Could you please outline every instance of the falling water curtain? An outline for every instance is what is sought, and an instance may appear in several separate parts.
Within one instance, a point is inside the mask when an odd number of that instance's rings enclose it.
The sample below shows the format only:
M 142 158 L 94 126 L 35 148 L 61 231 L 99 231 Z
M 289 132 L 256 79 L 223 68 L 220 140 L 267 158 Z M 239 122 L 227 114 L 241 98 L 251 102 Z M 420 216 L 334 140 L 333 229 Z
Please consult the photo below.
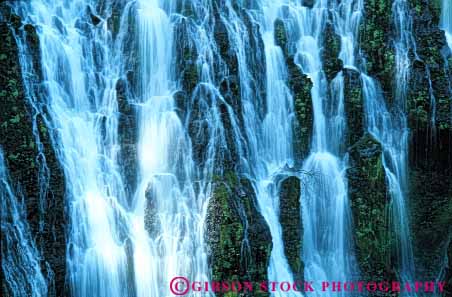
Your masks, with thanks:
M 1 206 L 1 295 L 7 297 L 149 297 L 184 296 L 228 297 L 361 296 L 452 296 L 452 2 L 448 0 L 21 0 L 0 2 L 0 184 Z

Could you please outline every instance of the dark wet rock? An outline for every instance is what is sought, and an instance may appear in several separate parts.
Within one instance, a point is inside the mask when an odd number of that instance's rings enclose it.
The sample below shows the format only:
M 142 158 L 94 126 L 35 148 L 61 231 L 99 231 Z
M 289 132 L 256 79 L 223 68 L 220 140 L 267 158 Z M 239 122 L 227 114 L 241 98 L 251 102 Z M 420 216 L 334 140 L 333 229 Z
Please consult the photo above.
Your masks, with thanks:
M 188 95 L 191 95 L 198 82 L 198 77 L 197 56 L 198 56 L 196 48 L 190 36 L 190 30 L 193 29 L 193 22 L 189 19 L 182 18 L 176 22 L 174 32 L 175 48 L 174 46 L 175 55 L 176 71 L 179 75 L 183 89 Z
M 287 58 L 287 64 L 289 76 L 288 85 L 292 91 L 295 110 L 295 115 L 297 120 L 294 129 L 294 151 L 297 160 L 302 160 L 309 152 L 313 128 L 313 111 L 311 95 L 312 82 L 306 75 L 302 73 L 301 68 L 294 62 L 293 57 Z
M 307 7 L 309 8 L 313 8 L 315 1 L 316 0 L 300 0 L 302 5 Z
M 300 180 L 295 176 L 284 179 L 281 183 L 279 197 L 280 195 L 280 207 L 279 211 L 282 230 L 282 234 L 284 245 L 284 251 L 290 266 L 294 275 L 294 279 L 299 280 L 303 280 L 304 272 L 304 264 L 301 257 L 302 253 L 303 231 L 303 227 L 301 215 L 300 193 L 301 194 Z
M 444 280 L 446 281 L 445 289 L 445 293 L 444 296 L 452 296 L 452 239 L 449 243 L 446 253 L 445 257 L 443 258 L 447 259 L 447 261 L 445 271 L 445 276 Z
M 452 236 L 452 176 L 430 170 L 417 168 L 411 170 L 410 180 L 411 182 L 410 193 L 411 227 L 417 275 L 421 276 L 425 279 L 436 279 L 442 269 L 445 259 L 445 255 Z
M 146 203 L 145 212 L 145 229 L 148 231 L 149 235 L 153 238 L 159 233 L 160 228 L 160 224 L 158 216 L 158 211 L 155 198 L 155 190 L 153 187 L 152 183 L 150 183 L 147 188 L 145 192 Z
M 237 280 L 241 281 L 250 280 L 267 280 L 267 273 L 272 245 L 272 241 L 270 231 L 264 219 L 258 211 L 256 197 L 250 181 L 246 179 L 239 178 L 233 173 L 229 172 L 222 176 L 218 176 L 215 181 L 207 212 L 206 225 L 206 240 L 209 247 L 209 260 L 212 271 L 212 279 L 217 281 L 226 280 Z M 253 292 L 239 296 L 268 296 L 268 293 L 260 293 Z M 227 296 L 227 294 L 217 293 L 217 296 Z
M 240 89 L 240 83 L 235 75 L 231 75 L 223 78 L 220 84 L 219 89 L 221 94 L 228 105 L 232 106 L 236 114 L 241 115 L 242 113 L 242 109 Z
M 266 103 L 266 89 L 267 83 L 265 47 L 262 38 L 260 25 L 246 12 L 242 10 L 241 17 L 247 30 L 248 36 L 249 46 L 245 47 L 248 67 L 252 78 L 250 82 L 250 86 L 254 95 L 256 104 L 257 112 L 262 117 L 265 113 L 267 108 Z
M 446 173 L 452 171 L 452 141 L 452 120 L 451 116 L 452 108 L 452 95 L 450 85 L 451 73 L 447 63 L 447 58 L 452 58 L 450 51 L 444 51 L 447 47 L 444 31 L 439 29 L 437 24 L 431 20 L 439 20 L 439 10 L 437 1 L 410 0 L 413 10 L 413 31 L 416 44 L 416 49 L 419 59 L 414 61 L 410 77 L 407 103 L 408 123 L 412 131 L 410 142 L 410 162 L 412 166 L 421 168 L 436 167 L 435 171 Z
M 216 20 L 214 30 L 214 37 L 219 50 L 220 55 L 228 67 L 230 73 L 234 75 L 238 75 L 238 60 L 237 55 L 233 48 L 230 45 L 228 33 L 226 25 L 222 21 L 219 16 L 214 19 Z
M 362 90 L 362 83 L 360 73 L 354 70 L 348 69 L 343 69 L 344 81 L 344 107 L 346 116 L 347 126 L 346 139 L 346 143 L 349 147 L 354 144 L 363 136 L 364 130 L 364 104 Z
M 328 22 L 325 29 L 324 46 L 322 51 L 322 55 L 324 66 L 324 71 L 327 78 L 330 82 L 335 76 L 336 78 L 337 73 L 341 71 L 343 67 L 343 62 L 339 59 L 339 55 L 341 46 L 340 37 L 334 32 L 334 28 L 332 22 Z
M 87 6 L 86 11 L 86 12 L 90 19 L 92 24 L 95 26 L 96 26 L 102 21 L 100 17 L 95 14 L 90 6 Z
M 188 94 L 184 91 L 178 91 L 173 94 L 173 96 L 177 110 L 176 110 L 179 117 L 184 124 L 188 113 L 187 106 L 189 103 L 189 99 Z
M 126 191 L 131 197 L 135 190 L 137 182 L 137 174 L 138 164 L 137 147 L 138 135 L 137 112 L 134 106 L 130 102 L 133 98 L 128 81 L 124 78 L 118 80 L 116 86 L 119 116 L 118 123 L 118 132 L 120 148 L 121 148 L 119 162 L 123 172 L 126 186 Z
M 6 8 L 5 21 L 0 22 L 0 84 L 3 88 L 0 92 L 0 117 L 2 121 L 0 128 L 0 145 L 4 151 L 6 164 L 9 170 L 13 185 L 19 187 L 25 198 L 25 203 L 27 219 L 33 237 L 42 256 L 40 260 L 41 269 L 49 284 L 49 297 L 63 296 L 67 295 L 66 278 L 66 231 L 68 221 L 65 210 L 65 184 L 63 172 L 52 146 L 53 129 L 47 126 L 45 119 L 49 116 L 43 113 L 39 113 L 29 104 L 22 78 L 22 71 L 19 62 L 19 52 L 12 30 L 15 30 L 16 36 L 21 36 L 21 21 L 19 17 L 12 14 Z M 40 63 L 39 38 L 33 25 L 25 24 L 23 35 L 28 46 L 34 64 Z M 42 76 L 41 69 L 38 64 L 34 72 L 29 74 L 31 95 L 41 91 L 38 87 Z M 10 289 L 2 274 L 2 290 L 6 297 Z M 47 168 L 47 175 L 42 174 L 44 161 Z M 43 183 L 41 178 L 46 178 L 47 185 Z M 39 147 L 43 153 L 38 155 Z
M 288 38 L 287 31 L 285 26 L 284 21 L 279 18 L 275 20 L 274 25 L 274 32 L 275 44 L 281 47 L 281 48 L 287 57 L 288 53 Z
M 416 52 L 419 58 L 413 61 L 409 84 L 407 103 L 408 124 L 411 130 L 409 142 L 410 182 L 410 197 L 411 225 L 413 232 L 413 247 L 416 266 L 416 274 L 426 279 L 435 278 L 439 273 L 444 262 L 444 258 L 452 235 L 451 225 L 452 201 L 452 138 L 452 129 L 451 125 L 452 97 L 450 85 L 451 79 L 451 69 L 449 63 L 452 59 L 452 54 L 447 48 L 444 31 L 438 28 L 440 13 L 439 1 L 409 0 L 413 21 L 413 32 L 416 44 Z
M 384 92 L 385 99 L 389 102 L 393 102 L 393 88 L 395 65 L 395 50 L 392 41 L 392 28 L 391 24 L 392 20 L 392 1 L 384 0 L 380 1 L 373 0 L 364 2 L 364 14 L 359 29 L 360 37 L 359 41 L 367 72 L 371 76 L 378 79 Z
M 391 234 L 389 222 L 389 209 L 390 199 L 388 193 L 388 189 L 385 178 L 385 171 L 383 165 L 382 145 L 374 139 L 371 135 L 365 134 L 356 144 L 351 147 L 349 151 L 350 161 L 349 167 L 346 172 L 349 186 L 349 196 L 353 217 L 357 260 L 361 270 L 363 279 L 375 281 L 382 280 L 394 279 L 391 255 L 392 254 L 393 238 Z

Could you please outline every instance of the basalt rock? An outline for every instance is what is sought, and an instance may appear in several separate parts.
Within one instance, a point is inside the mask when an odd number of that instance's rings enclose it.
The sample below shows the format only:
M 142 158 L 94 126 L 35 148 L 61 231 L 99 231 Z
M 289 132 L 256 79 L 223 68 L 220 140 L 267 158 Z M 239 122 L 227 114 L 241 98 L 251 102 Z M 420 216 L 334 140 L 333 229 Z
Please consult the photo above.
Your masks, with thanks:
M 445 292 L 444 296 L 452 296 L 452 239 L 449 243 L 448 247 L 446 252 L 445 259 L 447 259 L 447 266 L 445 270 L 445 278 L 444 278 L 446 282 L 445 288 Z
M 301 0 L 301 4 L 304 6 L 308 7 L 309 8 L 313 8 L 315 1 L 313 0 Z
M 451 122 L 452 100 L 452 95 L 450 87 L 450 73 L 448 73 L 446 58 L 452 57 L 452 53 L 448 50 L 444 32 L 438 28 L 438 22 L 431 21 L 439 19 L 439 10 L 436 1 L 410 0 L 413 10 L 413 28 L 416 45 L 416 51 L 420 59 L 414 62 L 410 78 L 407 102 L 409 126 L 412 130 L 411 141 L 410 163 L 415 167 L 424 167 L 435 166 L 442 172 L 450 172 L 452 168 L 451 148 L 452 130 Z
M 343 62 L 339 58 L 340 49 L 341 45 L 340 38 L 334 31 L 333 23 L 329 22 L 326 25 L 324 41 L 324 45 L 322 50 L 322 54 L 324 66 L 324 72 L 329 82 L 335 77 L 336 77 L 337 73 L 341 71 L 343 67 Z
M 363 136 L 364 130 L 364 103 L 362 91 L 362 83 L 360 73 L 354 70 L 348 69 L 343 69 L 344 81 L 344 106 L 346 117 L 347 126 L 346 139 L 346 145 L 350 146 L 356 143 Z
M 281 183 L 279 197 L 280 195 L 280 207 L 279 211 L 282 230 L 282 234 L 284 245 L 284 251 L 296 280 L 303 280 L 304 272 L 304 264 L 301 257 L 302 253 L 303 231 L 303 226 L 301 218 L 301 210 L 300 195 L 301 191 L 300 186 L 300 180 L 295 176 L 284 179 Z
M 215 181 L 207 212 L 206 225 L 206 241 L 209 248 L 209 260 L 212 271 L 212 280 L 219 281 L 226 281 L 267 280 L 267 273 L 272 245 L 270 230 L 257 208 L 256 196 L 249 180 L 237 177 L 234 173 L 228 172 L 223 176 L 218 176 Z M 248 293 L 241 293 L 236 296 L 269 296 L 268 293 L 255 291 Z M 223 293 L 217 293 L 217 296 L 230 296 Z
M 262 116 L 265 114 L 267 108 L 266 103 L 266 88 L 267 84 L 266 69 L 266 64 L 265 47 L 262 38 L 260 25 L 246 12 L 242 10 L 241 16 L 245 26 L 247 29 L 249 45 L 246 49 L 246 55 L 248 67 L 252 78 L 250 82 L 255 101 L 258 114 Z
M 425 279 L 435 279 L 439 274 L 443 268 L 445 260 L 445 255 L 452 236 L 452 188 L 451 177 L 431 170 L 419 170 L 414 169 L 411 173 L 410 178 L 411 182 L 410 193 L 411 225 L 413 245 L 417 275 Z
M 121 149 L 121 153 L 120 164 L 122 167 L 126 184 L 126 190 L 131 197 L 136 187 L 138 162 L 137 149 L 138 134 L 137 113 L 134 106 L 128 100 L 133 98 L 128 81 L 123 78 L 117 81 L 116 88 L 119 114 L 118 125 L 118 130 L 119 142 Z
M 176 22 L 174 32 L 176 73 L 179 73 L 179 77 L 181 77 L 181 84 L 183 88 L 183 91 L 190 95 L 195 88 L 198 82 L 197 56 L 198 56 L 196 48 L 190 37 L 190 30 L 192 30 L 194 26 L 190 18 L 181 19 Z
M 157 207 L 155 197 L 155 190 L 152 183 L 150 183 L 147 188 L 145 192 L 146 203 L 145 212 L 145 228 L 148 232 L 149 234 L 152 238 L 159 234 L 160 226 L 159 220 L 158 218 Z
M 313 128 L 313 111 L 311 95 L 312 82 L 307 75 L 303 74 L 299 66 L 294 61 L 292 56 L 286 60 L 288 69 L 289 77 L 288 84 L 292 92 L 294 101 L 295 115 L 297 120 L 294 129 L 294 149 L 296 160 L 302 160 L 309 152 Z
M 451 224 L 452 226 L 452 182 L 452 133 L 451 120 L 452 96 L 450 86 L 451 73 L 448 61 L 452 59 L 452 55 L 447 45 L 444 32 L 438 26 L 440 15 L 440 1 L 410 0 L 413 24 L 413 33 L 415 40 L 418 59 L 413 61 L 412 72 L 410 76 L 407 103 L 408 124 L 411 130 L 409 146 L 410 150 L 409 158 L 410 168 L 410 196 L 411 224 L 413 232 L 413 248 L 417 275 L 427 278 L 435 278 L 439 273 L 444 262 L 444 255 L 452 235 Z
M 392 29 L 391 24 L 392 12 L 392 1 L 382 0 L 369 0 L 364 2 L 364 14 L 359 29 L 361 50 L 366 63 L 365 64 L 368 74 L 378 79 L 384 92 L 384 96 L 388 102 L 393 102 L 393 88 L 395 65 L 395 50 L 392 44 Z
M 275 44 L 280 47 L 281 47 L 285 56 L 288 56 L 288 38 L 287 31 L 285 26 L 284 21 L 278 18 L 274 23 L 274 32 Z
M 28 44 L 29 52 L 32 56 L 33 63 L 40 63 L 39 40 L 34 27 L 28 24 L 24 26 L 25 32 L 21 32 L 20 28 L 23 22 L 18 17 L 3 7 L 1 9 L 5 18 L 0 24 L 0 83 L 3 89 L 0 93 L 0 117 L 2 121 L 0 128 L 0 144 L 5 154 L 5 158 L 13 184 L 20 188 L 24 196 L 28 222 L 31 232 L 42 255 L 40 262 L 42 273 L 47 279 L 49 286 L 49 297 L 66 296 L 66 239 L 67 217 L 65 211 L 65 185 L 63 171 L 58 162 L 52 146 L 52 134 L 57 132 L 47 126 L 45 119 L 48 115 L 40 113 L 29 104 L 25 87 L 23 83 L 18 48 L 13 32 L 18 36 L 23 35 Z M 29 74 L 31 83 L 28 90 L 31 95 L 41 91 L 38 86 L 42 75 L 38 66 L 33 73 Z M 2 294 L 6 297 L 9 289 L 2 272 Z
M 389 206 L 390 202 L 388 192 L 388 186 L 385 179 L 385 171 L 383 165 L 382 145 L 374 139 L 371 135 L 365 134 L 358 142 L 349 149 L 350 165 L 346 172 L 348 178 L 349 190 L 349 196 L 353 216 L 357 259 L 361 270 L 363 279 L 375 281 L 382 280 L 395 279 L 393 271 L 391 258 L 392 248 L 392 238 L 389 223 Z

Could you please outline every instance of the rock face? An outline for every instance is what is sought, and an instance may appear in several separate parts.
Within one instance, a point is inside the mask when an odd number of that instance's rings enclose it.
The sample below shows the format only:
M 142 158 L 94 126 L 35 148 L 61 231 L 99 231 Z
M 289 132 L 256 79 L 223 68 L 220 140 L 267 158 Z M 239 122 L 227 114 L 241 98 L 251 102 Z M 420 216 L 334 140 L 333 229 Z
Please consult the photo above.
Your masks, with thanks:
M 133 97 L 131 94 L 130 85 L 128 81 L 124 79 L 119 79 L 116 85 L 116 88 L 118 105 L 118 109 L 120 113 L 118 124 L 119 143 L 121 147 L 121 156 L 120 160 L 127 187 L 127 192 L 131 198 L 137 183 L 137 169 L 138 165 L 136 144 L 138 140 L 138 136 L 137 113 L 134 107 L 127 99 Z
M 179 89 L 174 95 L 177 112 L 191 139 L 193 158 L 199 168 L 210 162 L 208 148 L 214 138 L 219 149 L 215 155 L 213 189 L 207 212 L 206 237 L 213 280 L 266 280 L 272 242 L 269 228 L 260 214 L 251 181 L 239 175 L 241 158 L 248 153 L 246 145 L 240 146 L 233 129 L 237 123 L 239 130 L 245 130 L 243 117 L 243 94 L 246 87 L 256 109 L 256 117 L 260 120 L 266 115 L 266 60 L 261 28 L 253 17 L 258 1 L 212 1 L 210 15 L 205 20 L 213 31 L 207 33 L 216 45 L 210 54 L 196 41 L 200 24 L 198 7 L 190 1 L 180 0 L 171 8 L 182 15 L 174 16 L 173 66 Z M 440 8 L 438 0 L 408 0 L 416 51 L 409 52 L 411 62 L 405 111 L 410 132 L 409 147 L 409 187 L 408 203 L 417 276 L 430 280 L 444 271 L 449 296 L 452 285 L 452 182 L 452 92 L 452 54 L 446 44 L 444 32 L 439 29 Z M 0 141 L 14 186 L 23 191 L 30 230 L 42 255 L 41 268 L 50 285 L 50 297 L 68 296 L 66 285 L 66 231 L 69 221 L 66 215 L 64 174 L 52 146 L 54 131 L 46 113 L 33 109 L 26 96 L 14 33 L 23 35 L 31 51 L 34 73 L 29 73 L 31 94 L 43 94 L 38 29 L 25 23 L 4 5 L 0 3 L 0 119 Z M 345 69 L 339 55 L 341 44 L 329 14 L 323 33 L 322 63 L 325 77 L 330 86 L 341 70 L 344 78 L 344 103 L 347 131 L 340 152 L 348 152 L 349 164 L 347 172 L 349 196 L 353 217 L 357 259 L 364 279 L 373 281 L 397 279 L 394 264 L 394 236 L 391 231 L 389 212 L 390 200 L 383 162 L 382 145 L 365 131 L 365 118 L 362 82 L 358 70 Z M 91 7 L 82 8 L 83 20 L 77 21 L 77 30 L 86 30 L 87 26 L 107 26 L 113 40 L 117 40 L 121 26 L 129 26 L 123 42 L 127 75 L 118 79 L 116 86 L 119 113 L 118 136 L 120 147 L 120 163 L 129 196 L 134 192 L 137 181 L 137 118 L 133 101 L 138 93 L 140 66 L 135 3 L 128 6 L 124 0 L 100 1 L 96 10 Z M 364 13 L 359 30 L 358 68 L 379 82 L 390 111 L 394 113 L 395 67 L 393 0 L 364 0 Z M 293 143 L 295 163 L 301 163 L 310 151 L 314 121 L 311 93 L 312 83 L 297 64 L 299 57 L 294 56 L 298 32 L 289 33 L 288 6 L 277 12 L 281 17 L 274 22 L 274 41 L 280 48 L 286 62 L 287 78 L 286 84 L 293 97 L 294 112 Z M 300 181 L 294 176 L 280 181 L 280 218 L 285 254 L 296 279 L 303 279 L 304 265 L 301 257 L 303 230 L 300 207 Z M 147 199 L 145 225 L 151 235 L 160 229 L 151 184 L 145 194 Z M 240 54 L 234 47 L 232 29 L 223 19 L 227 9 L 235 9 L 245 47 Z M 213 63 L 210 84 L 201 83 L 203 63 Z M 2 296 L 9 296 L 11 291 L 2 273 Z M 59 17 L 52 16 L 57 30 L 65 31 Z M 299 0 L 302 5 L 312 8 L 316 0 Z M 218 118 L 211 118 L 213 108 L 218 112 Z M 246 63 L 246 74 L 240 68 L 242 62 Z M 94 11 L 102 11 L 106 15 L 95 15 Z M 244 74 L 248 85 L 243 86 Z
M 359 72 L 349 69 L 343 69 L 344 81 L 344 107 L 347 119 L 347 125 L 346 142 L 347 146 L 351 146 L 355 144 L 363 136 L 364 130 L 364 104 L 362 90 L 362 83 Z
M 367 73 L 373 77 L 377 78 L 381 85 L 386 99 L 389 103 L 393 101 L 393 85 L 394 79 L 393 75 L 395 68 L 395 51 L 392 42 L 392 28 L 391 24 L 392 20 L 392 5 L 393 1 L 383 0 L 369 0 L 364 2 L 364 15 L 360 29 L 360 45 L 365 62 Z
M 311 95 L 312 82 L 306 75 L 302 73 L 300 67 L 294 63 L 293 58 L 288 58 L 287 60 L 289 76 L 289 87 L 291 88 L 294 100 L 295 114 L 297 120 L 294 129 L 294 152 L 297 160 L 302 160 L 309 153 L 313 129 L 313 111 Z
M 343 62 L 339 58 L 340 48 L 341 46 L 340 41 L 340 37 L 334 32 L 334 28 L 330 18 L 326 25 L 324 40 L 324 45 L 322 50 L 322 54 L 324 63 L 324 71 L 328 81 L 331 81 L 343 67 Z
M 301 216 L 301 210 L 300 195 L 301 191 L 300 186 L 300 180 L 296 177 L 290 177 L 285 179 L 281 182 L 279 195 L 280 197 L 280 207 L 279 211 L 280 215 L 280 221 L 282 229 L 282 235 L 284 243 L 284 251 L 296 280 L 304 280 L 304 264 L 302 258 L 303 226 Z
M 272 241 L 270 231 L 265 221 L 257 209 L 257 203 L 254 191 L 249 180 L 237 177 L 232 173 L 227 173 L 222 177 L 218 177 L 215 183 L 208 207 L 206 222 L 206 241 L 209 247 L 209 261 L 212 268 L 212 280 L 219 281 L 225 280 L 229 281 L 238 280 L 242 281 L 251 280 L 267 280 L 267 271 L 272 245 Z M 252 292 L 241 296 L 269 296 L 268 293 Z M 216 296 L 228 296 L 218 292 Z
M 42 274 L 48 277 L 49 289 L 49 296 L 66 296 L 66 237 L 65 232 L 68 222 L 65 211 L 65 203 L 64 199 L 65 189 L 64 176 L 51 145 L 51 132 L 45 123 L 46 114 L 41 114 L 32 108 L 27 99 L 22 79 L 22 72 L 19 60 L 18 48 L 12 30 L 19 35 L 19 28 L 22 24 L 20 18 L 11 13 L 9 9 L 0 5 L 0 10 L 7 20 L 0 22 L 0 37 L 2 41 L 0 45 L 0 85 L 4 87 L 0 93 L 0 117 L 2 122 L 0 128 L 0 144 L 4 151 L 7 164 L 13 184 L 22 190 L 25 200 L 28 223 L 38 248 L 42 252 L 41 266 Z M 25 25 L 26 39 L 29 44 L 35 63 L 40 62 L 39 40 L 34 27 L 29 24 Z M 31 74 L 35 84 L 31 86 L 30 92 L 39 92 L 39 83 L 41 78 L 40 67 L 35 67 L 36 72 Z M 10 288 L 2 280 L 2 296 L 8 296 Z M 43 152 L 42 156 L 37 154 Z
M 290 50 L 294 46 L 289 39 L 286 30 L 284 20 L 278 19 L 275 22 L 275 43 L 280 46 L 283 51 L 286 61 L 288 76 L 288 86 L 292 93 L 294 104 L 296 121 L 294 127 L 294 136 L 293 145 L 296 160 L 301 160 L 309 154 L 312 136 L 313 126 L 313 112 L 311 92 L 312 86 L 312 82 L 307 75 L 303 74 L 299 66 L 295 63 L 295 59 Z
M 440 13 L 440 1 L 410 0 L 410 4 L 412 8 L 413 32 L 416 44 L 416 52 L 419 58 L 413 62 L 412 72 L 410 78 L 407 105 L 408 123 L 411 130 L 409 164 L 410 162 L 410 193 L 411 225 L 413 232 L 413 241 L 416 270 L 417 274 L 429 278 L 434 278 L 439 274 L 443 263 L 447 263 L 445 257 L 452 234 L 452 182 L 452 156 L 451 152 L 452 138 L 451 118 L 452 102 L 452 95 L 450 86 L 452 70 L 451 66 L 452 54 L 447 46 L 444 32 L 438 28 Z M 449 273 L 449 283 L 451 278 Z
M 374 139 L 371 135 L 365 134 L 358 142 L 349 149 L 350 161 L 350 167 L 346 172 L 349 183 L 349 197 L 354 220 L 356 250 L 356 254 L 364 279 L 375 281 L 382 280 L 395 279 L 391 265 L 391 252 L 392 238 L 389 226 L 389 199 L 384 169 L 382 163 L 382 151 L 381 144 Z

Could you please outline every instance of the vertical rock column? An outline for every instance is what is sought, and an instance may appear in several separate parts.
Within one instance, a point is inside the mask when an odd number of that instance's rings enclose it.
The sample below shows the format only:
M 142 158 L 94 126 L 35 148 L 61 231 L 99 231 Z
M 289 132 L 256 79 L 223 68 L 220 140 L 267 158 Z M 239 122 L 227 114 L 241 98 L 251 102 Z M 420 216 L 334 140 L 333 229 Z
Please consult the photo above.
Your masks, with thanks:
M 14 185 L 21 189 L 24 196 L 27 213 L 27 220 L 38 248 L 42 254 L 41 267 L 43 274 L 48 277 L 49 296 L 66 296 L 66 235 L 67 217 L 65 211 L 65 188 L 64 175 L 51 144 L 51 133 L 57 133 L 46 126 L 44 119 L 46 115 L 40 113 L 32 108 L 23 83 L 22 74 L 19 58 L 19 51 L 13 31 L 18 35 L 23 34 L 20 30 L 22 23 L 19 17 L 11 13 L 8 8 L 0 7 L 5 20 L 0 23 L 0 37 L 2 41 L 0 45 L 0 85 L 5 86 L 0 93 L 0 116 L 1 120 L 0 133 L 0 143 L 4 151 L 7 165 Z M 36 30 L 33 26 L 26 24 L 24 28 L 26 38 L 34 63 L 40 63 L 39 40 Z M 35 67 L 35 72 L 30 79 L 33 83 L 29 92 L 45 92 L 39 89 L 41 76 L 40 67 Z M 44 173 L 42 165 L 44 161 L 47 169 Z M 39 146 L 44 154 L 39 154 Z M 8 285 L 4 283 L 3 289 Z

